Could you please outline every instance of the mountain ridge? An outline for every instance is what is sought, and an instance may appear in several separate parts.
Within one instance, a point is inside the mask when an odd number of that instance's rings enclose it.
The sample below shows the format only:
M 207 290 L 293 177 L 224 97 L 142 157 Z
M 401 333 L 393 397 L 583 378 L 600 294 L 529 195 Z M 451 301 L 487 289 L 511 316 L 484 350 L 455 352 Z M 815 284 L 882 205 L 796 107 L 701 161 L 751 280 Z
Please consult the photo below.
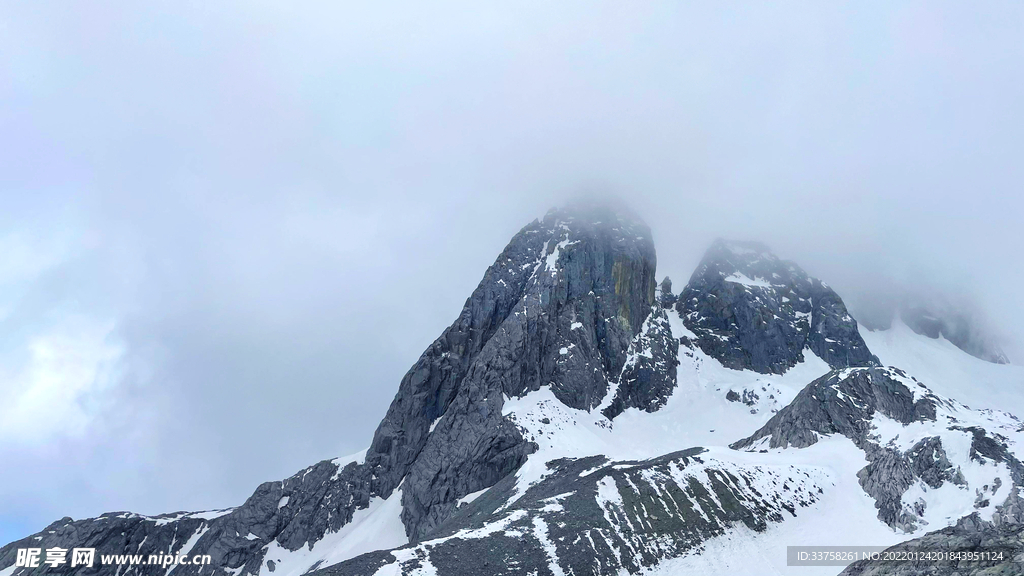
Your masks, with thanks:
M 366 453 L 351 459 L 324 460 L 282 481 L 264 482 L 242 505 L 210 513 L 178 513 L 150 517 L 118 512 L 87 520 L 60 519 L 37 534 L 0 548 L 0 576 L 36 573 L 13 565 L 16 548 L 30 546 L 94 547 L 110 553 L 206 553 L 215 559 L 212 567 L 177 566 L 174 574 L 289 575 L 317 571 L 323 574 L 610 574 L 647 572 L 743 531 L 765 535 L 828 513 L 824 503 L 844 495 L 858 498 L 857 518 L 888 543 L 957 522 L 938 513 L 933 490 L 985 523 L 1018 523 L 1019 508 L 1012 496 L 1021 484 L 1014 417 L 976 411 L 933 392 L 898 368 L 882 367 L 838 293 L 759 243 L 716 240 L 678 296 L 667 279 L 656 283 L 657 260 L 650 228 L 622 206 L 576 204 L 550 212 L 521 229 L 487 270 L 454 322 L 434 341 L 407 372 Z M 707 407 L 724 417 L 708 432 L 700 432 L 703 446 L 659 437 L 646 452 L 635 445 L 658 431 L 710 424 L 699 411 Z M 899 444 L 909 431 L 927 435 L 911 445 Z M 484 563 L 474 571 L 457 560 L 468 556 Z M 145 565 L 116 573 L 158 573 Z M 859 457 L 867 466 L 844 473 Z M 89 573 L 115 574 L 110 566 Z M 827 440 L 833 455 L 818 449 Z
M 695 344 L 730 367 L 750 369 L 762 373 L 782 373 L 803 360 L 803 350 L 809 349 L 834 367 L 861 366 L 879 362 L 870 352 L 857 330 L 857 323 L 848 312 L 841 298 L 826 284 L 810 276 L 794 263 L 778 259 L 765 245 L 757 242 L 741 242 L 718 239 L 710 247 L 676 301 L 676 306 L 688 329 L 696 335 Z

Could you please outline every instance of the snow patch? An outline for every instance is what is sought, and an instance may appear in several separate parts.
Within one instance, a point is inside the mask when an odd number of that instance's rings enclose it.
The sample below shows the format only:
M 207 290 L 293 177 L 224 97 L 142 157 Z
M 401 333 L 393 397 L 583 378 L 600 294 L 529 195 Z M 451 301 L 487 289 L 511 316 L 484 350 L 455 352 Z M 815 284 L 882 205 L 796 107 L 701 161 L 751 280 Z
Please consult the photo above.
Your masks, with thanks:
M 554 576 L 565 576 L 564 572 L 559 565 L 558 561 L 557 550 L 554 544 L 548 537 L 548 529 L 547 525 L 543 519 L 539 517 L 533 517 L 533 535 L 540 543 L 548 559 L 548 565 L 550 570 Z
M 298 576 L 305 573 L 317 562 L 323 567 L 337 563 L 371 551 L 398 547 L 408 543 L 401 517 L 401 489 L 394 491 L 388 499 L 371 498 L 368 508 L 356 510 L 351 521 L 335 532 L 328 533 L 320 540 L 293 551 L 286 550 L 275 540 L 268 545 L 259 576 Z M 266 560 L 275 561 L 275 571 L 271 574 Z
M 743 274 L 742 272 L 737 271 L 726 277 L 725 276 L 725 281 L 744 285 L 750 287 L 771 288 L 772 286 L 770 283 L 760 278 L 756 278 L 752 279 Z
M 481 495 L 489 489 L 489 487 L 466 495 L 459 499 L 457 506 L 461 506 L 465 504 L 470 504 Z
M 349 464 L 354 462 L 358 464 L 363 464 L 365 460 L 365 456 L 367 452 L 368 448 L 359 452 L 346 456 L 333 459 L 331 463 L 337 466 L 337 470 L 330 480 L 332 482 L 338 479 L 343 468 Z
M 204 524 L 198 528 L 182 546 L 179 550 L 173 552 L 178 555 L 187 555 L 193 548 L 196 544 L 205 534 L 209 530 L 209 526 Z M 179 564 L 172 564 L 165 574 L 169 575 Z
M 228 509 L 205 511 L 187 514 L 184 516 L 188 517 L 207 520 L 211 520 L 225 515 L 233 511 L 235 508 L 226 508 Z

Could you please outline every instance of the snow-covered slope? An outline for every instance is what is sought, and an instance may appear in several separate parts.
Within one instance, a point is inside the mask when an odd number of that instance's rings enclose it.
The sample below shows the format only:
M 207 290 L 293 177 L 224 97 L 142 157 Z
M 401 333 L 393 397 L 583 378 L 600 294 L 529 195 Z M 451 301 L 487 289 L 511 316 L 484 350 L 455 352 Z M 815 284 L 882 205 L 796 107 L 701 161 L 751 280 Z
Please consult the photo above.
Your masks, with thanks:
M 807 545 L 888 545 L 907 539 L 878 520 L 874 501 L 859 485 L 856 473 L 868 464 L 863 453 L 846 437 L 829 438 L 806 450 L 742 453 L 724 446 L 764 424 L 775 413 L 773 408 L 758 409 L 726 399 L 729 390 L 774 390 L 780 406 L 785 406 L 807 382 L 829 371 L 829 366 L 812 355 L 783 375 L 766 375 L 747 370 L 732 370 L 700 351 L 680 346 L 679 384 L 662 409 L 651 413 L 632 407 L 610 421 L 598 410 L 569 409 L 545 388 L 505 402 L 504 414 L 524 430 L 524 435 L 539 447 L 518 471 L 504 494 L 500 485 L 473 502 L 493 506 L 497 512 L 479 524 L 462 526 L 447 536 L 375 558 L 381 574 L 428 574 L 442 566 L 438 573 L 451 573 L 450 558 L 473 548 L 469 541 L 490 538 L 487 549 L 505 550 L 505 544 L 496 542 L 495 533 L 533 534 L 530 530 L 515 527 L 557 523 L 566 511 L 564 503 L 548 511 L 556 516 L 537 519 L 538 507 L 531 504 L 530 492 L 564 481 L 565 472 L 556 462 L 598 460 L 577 475 L 585 477 L 601 470 L 642 468 L 662 455 L 699 445 L 705 446 L 703 457 L 720 469 L 745 470 L 754 475 L 787 473 L 792 478 L 813 478 L 814 499 L 766 522 L 757 531 L 741 523 L 727 523 L 727 529 L 690 542 L 689 547 L 667 547 L 645 570 L 653 574 L 701 573 L 712 574 L 836 574 L 837 567 L 786 567 L 785 546 L 797 542 Z M 594 547 L 590 543 L 551 541 L 519 544 L 525 549 L 544 548 L 547 559 L 581 573 L 562 547 Z M 646 491 L 637 480 L 619 486 L 638 495 Z M 598 491 L 595 497 L 602 504 L 617 500 Z M 610 560 L 609 573 L 618 573 L 622 566 Z M 851 532 L 836 533 L 834 526 L 847 526 Z
M 293 551 L 283 547 L 275 540 L 266 547 L 265 562 L 261 565 L 260 576 L 298 576 L 318 567 L 335 564 L 371 551 L 402 546 L 408 543 L 401 517 L 401 491 L 397 490 L 388 499 L 372 498 L 367 508 L 357 510 L 351 521 L 334 532 L 330 532 L 310 546 Z
M 694 449 L 672 453 L 652 460 L 609 462 L 602 457 L 558 460 L 550 463 L 547 476 L 520 495 L 511 478 L 493 487 L 456 517 L 458 523 L 434 538 L 384 554 L 377 553 L 326 571 L 333 574 L 363 573 L 374 574 L 604 574 L 635 573 L 656 568 L 665 558 L 676 557 L 713 538 L 741 529 L 763 532 L 769 524 L 810 511 L 833 481 L 828 470 L 819 467 L 761 462 L 751 465 L 729 453 Z M 358 563 L 362 571 L 348 571 Z
M 1004 410 L 1024 418 L 1024 366 L 1009 364 L 998 364 L 979 359 L 963 351 L 941 336 L 935 339 L 916 333 L 897 317 L 889 330 L 872 331 L 862 327 L 860 333 L 870 348 L 880 359 L 884 365 L 898 366 L 924 382 L 937 393 L 959 400 L 972 407 Z
M 352 457 L 320 462 L 283 481 L 263 483 L 245 503 L 214 515 L 180 513 L 149 518 L 121 512 L 90 520 L 62 519 L 31 538 L 0 548 L 1 576 L 21 576 L 39 571 L 12 567 L 19 546 L 96 546 L 103 553 L 205 553 L 215 557 L 211 567 L 180 566 L 174 575 L 289 576 L 311 573 L 336 576 L 459 575 L 837 574 L 839 567 L 786 567 L 786 545 L 894 545 L 970 518 L 986 527 L 1018 521 L 1024 468 L 1018 460 L 1023 426 L 1011 413 L 1024 413 L 1024 370 L 977 360 L 944 340 L 922 337 L 899 323 L 881 333 L 860 329 L 837 293 L 759 244 L 717 241 L 678 296 L 667 279 L 655 290 L 655 252 L 648 228 L 630 214 L 605 207 L 555 211 L 523 228 L 491 266 L 456 321 L 427 349 L 405 377 L 368 450 Z M 166 573 L 139 566 L 124 570 L 100 569 L 98 576 Z

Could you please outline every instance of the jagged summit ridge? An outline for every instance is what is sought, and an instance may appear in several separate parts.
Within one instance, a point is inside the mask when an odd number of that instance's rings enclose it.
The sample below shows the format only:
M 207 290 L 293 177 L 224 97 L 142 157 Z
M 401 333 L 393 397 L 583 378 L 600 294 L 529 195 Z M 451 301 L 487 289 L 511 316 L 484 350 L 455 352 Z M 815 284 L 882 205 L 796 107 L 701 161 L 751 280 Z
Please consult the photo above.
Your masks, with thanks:
M 828 285 L 808 275 L 794 263 L 781 260 L 762 243 L 719 240 L 712 244 L 676 301 L 676 308 L 686 327 L 695 335 L 694 344 L 729 368 L 753 370 L 757 372 L 781 374 L 804 359 L 804 350 L 809 349 L 833 367 L 862 366 L 877 363 L 858 332 L 857 323 L 848 312 L 842 300 Z
M 367 460 L 389 470 L 393 487 L 403 480 L 403 518 L 411 536 L 420 538 L 451 515 L 459 498 L 490 486 L 519 466 L 532 448 L 502 413 L 503 398 L 513 398 L 547 386 L 565 406 L 586 410 L 599 405 L 626 362 L 628 349 L 654 304 L 656 256 L 648 227 L 622 212 L 601 206 L 580 206 L 552 211 L 517 234 L 490 268 L 453 325 L 425 353 L 402 382 L 398 395 L 376 434 Z
M 1024 428 L 1012 415 L 971 409 L 936 394 L 899 369 L 878 367 L 841 299 L 829 287 L 755 242 L 715 241 L 681 294 L 673 295 L 669 279 L 655 286 L 656 257 L 650 229 L 631 212 L 610 204 L 577 203 L 551 211 L 521 229 L 491 265 L 455 320 L 411 366 L 366 452 L 351 458 L 320 462 L 283 481 L 263 483 L 242 506 L 213 512 L 149 517 L 120 512 L 78 522 L 65 517 L 35 535 L 0 549 L 0 576 L 21 576 L 38 571 L 13 569 L 16 548 L 95 546 L 100 554 L 211 554 L 213 567 L 176 566 L 174 573 L 242 576 L 447 574 L 634 574 L 671 569 L 663 563 L 690 558 L 718 541 L 768 536 L 795 524 L 802 533 L 817 521 L 844 523 L 846 514 L 890 534 L 939 528 L 972 511 L 982 524 L 1018 520 L 1024 469 L 1014 455 Z M 167 573 L 143 567 L 120 571 L 111 565 L 95 572 L 102 576 Z M 834 513 L 843 499 L 857 502 Z
M 266 574 L 274 570 L 276 559 L 325 545 L 355 519 L 381 508 L 400 510 L 403 531 L 414 541 L 428 536 L 453 514 L 460 499 L 490 487 L 516 470 L 536 448 L 502 412 L 504 402 L 547 386 L 565 406 L 589 411 L 602 402 L 630 364 L 630 349 L 655 306 L 655 251 L 649 228 L 633 214 L 618 206 L 577 202 L 563 209 L 553 210 L 523 228 L 507 245 L 470 296 L 455 322 L 436 339 L 403 377 L 398 392 L 364 456 L 352 462 L 324 461 L 282 482 L 266 482 L 241 506 L 207 517 L 180 515 L 152 519 L 124 513 L 93 520 L 58 520 L 37 543 L 67 548 L 95 544 L 99 553 L 149 552 L 211 554 L 214 565 L 237 574 Z M 0 549 L 0 566 L 13 565 L 17 542 Z M 178 566 L 174 574 L 199 574 L 199 567 Z M 633 393 L 619 403 L 628 406 L 644 398 Z M 324 563 L 314 557 L 301 571 Z M 391 547 L 401 543 L 386 541 L 378 545 Z

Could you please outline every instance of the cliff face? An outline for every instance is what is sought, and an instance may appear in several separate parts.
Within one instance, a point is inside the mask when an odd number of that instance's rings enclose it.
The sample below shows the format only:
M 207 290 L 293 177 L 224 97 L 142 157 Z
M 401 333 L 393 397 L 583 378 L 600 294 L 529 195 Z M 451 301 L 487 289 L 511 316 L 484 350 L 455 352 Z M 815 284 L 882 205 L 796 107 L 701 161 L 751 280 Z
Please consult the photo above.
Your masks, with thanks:
M 1018 458 L 1024 427 L 1014 416 L 993 409 L 976 410 L 938 393 L 897 367 L 879 367 L 842 300 L 831 288 L 755 243 L 715 241 L 679 296 L 667 278 L 656 288 L 656 256 L 649 229 L 626 209 L 574 204 L 523 227 L 491 265 L 454 322 L 424 352 L 405 376 L 367 451 L 355 458 L 322 461 L 284 480 L 264 483 L 239 507 L 216 511 L 145 516 L 124 512 L 84 520 L 60 519 L 39 533 L 0 548 L 0 576 L 59 572 L 101 576 L 168 575 L 167 566 L 105 564 L 82 570 L 14 567 L 18 548 L 94 548 L 101 555 L 210 555 L 210 565 L 175 565 L 173 575 L 288 576 L 315 573 L 324 576 L 528 574 L 618 575 L 643 573 L 668 560 L 692 558 L 719 537 L 763 534 L 771 523 L 806 521 L 805 515 L 822 515 L 840 531 L 851 509 L 887 532 L 914 534 L 940 528 L 907 547 L 1019 538 L 1024 519 L 1019 493 L 1024 486 L 1024 467 Z M 709 429 L 696 448 L 688 435 L 697 424 Z M 868 563 L 853 568 L 872 574 L 888 569 Z M 808 350 L 825 362 L 804 362 Z M 855 503 L 835 513 L 837 502 Z
M 435 340 L 402 379 L 398 391 L 369 448 L 360 462 L 323 461 L 281 482 L 265 482 L 242 506 L 218 512 L 147 517 L 129 513 L 114 513 L 87 520 L 61 519 L 36 536 L 0 548 L 0 566 L 13 565 L 17 547 L 96 547 L 99 554 L 210 554 L 213 566 L 255 574 L 268 570 L 268 550 L 295 551 L 311 548 L 350 523 L 355 515 L 382 501 L 401 500 L 401 519 L 408 538 L 422 539 L 451 516 L 460 497 L 490 487 L 519 467 L 535 448 L 501 412 L 504 401 L 547 385 L 564 405 L 585 410 L 598 406 L 626 367 L 630 348 L 654 308 L 656 256 L 649 228 L 622 207 L 579 205 L 552 211 L 520 230 L 489 269 L 454 323 Z M 199 574 L 201 567 L 178 566 L 175 574 Z M 96 574 L 114 573 L 114 566 L 97 569 Z
M 856 321 L 849 315 L 841 298 L 823 282 L 809 276 L 795 264 L 780 260 L 762 244 L 751 242 L 730 242 L 719 240 L 712 245 L 678 298 L 676 306 L 687 328 L 696 335 L 695 344 L 727 367 L 780 375 L 804 359 L 804 350 L 808 348 L 832 367 L 865 366 L 877 362 L 859 334 Z
M 422 538 L 447 517 L 460 497 L 490 486 L 517 468 L 531 449 L 513 425 L 502 417 L 503 397 L 517 397 L 546 385 L 565 406 L 587 410 L 599 404 L 627 361 L 627 349 L 642 327 L 654 304 L 656 256 L 648 227 L 627 214 L 612 209 L 581 206 L 551 213 L 523 229 L 507 246 L 468 300 L 458 320 L 431 346 L 402 381 L 396 398 L 376 433 L 366 460 L 378 479 L 373 492 L 387 496 L 403 480 L 403 519 L 411 537 Z

